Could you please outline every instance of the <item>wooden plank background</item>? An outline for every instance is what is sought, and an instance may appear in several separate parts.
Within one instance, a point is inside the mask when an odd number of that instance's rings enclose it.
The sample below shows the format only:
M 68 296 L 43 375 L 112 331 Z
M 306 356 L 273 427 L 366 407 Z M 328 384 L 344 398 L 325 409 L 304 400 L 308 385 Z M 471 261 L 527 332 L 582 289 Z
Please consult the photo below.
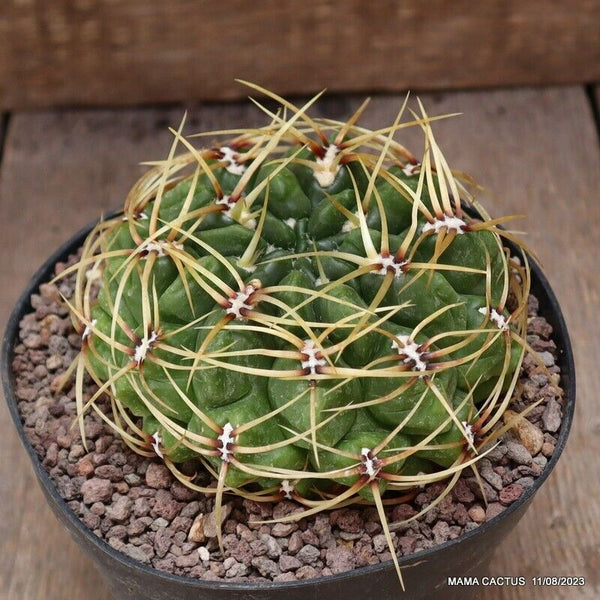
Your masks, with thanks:
M 487 0 L 478 3 L 471 0 L 415 0 L 366 2 L 362 0 L 264 0 L 260 2 L 177 0 L 1 0 L 0 5 L 0 109 L 82 105 L 117 105 L 245 97 L 246 91 L 233 80 L 241 76 L 284 94 L 315 92 L 323 87 L 342 92 L 369 90 L 439 89 L 600 81 L 600 0 Z
M 493 214 L 528 213 L 520 228 L 528 231 L 528 243 L 537 250 L 566 315 L 576 354 L 578 385 L 578 408 L 566 452 L 515 532 L 497 549 L 493 575 L 562 575 L 585 576 L 585 588 L 482 588 L 480 600 L 594 600 L 600 597 L 600 405 L 597 401 L 598 366 L 600 362 L 599 289 L 597 259 L 600 248 L 600 148 L 589 100 L 582 86 L 433 94 L 422 96 L 431 115 L 459 111 L 464 115 L 436 124 L 437 137 L 454 167 L 469 171 L 498 195 L 489 207 Z M 0 325 L 2 329 L 11 307 L 33 271 L 62 241 L 106 209 L 116 207 L 141 170 L 137 162 L 165 156 L 169 142 L 166 124 L 178 124 L 183 108 L 108 110 L 72 110 L 12 114 L 9 124 L 0 175 Z M 78 599 L 109 600 L 108 592 L 91 564 L 47 509 L 4 406 L 0 403 L 0 475 L 0 597 L 4 600 L 53 600 Z M 262 118 L 252 106 L 231 104 L 199 107 L 190 111 L 188 132 L 211 128 L 262 123 Z M 376 96 L 363 121 L 365 125 L 378 126 L 391 123 L 402 99 L 399 95 Z M 320 104 L 319 112 L 344 119 L 363 99 L 350 96 L 327 99 Z M 419 148 L 418 140 L 409 136 L 408 145 Z

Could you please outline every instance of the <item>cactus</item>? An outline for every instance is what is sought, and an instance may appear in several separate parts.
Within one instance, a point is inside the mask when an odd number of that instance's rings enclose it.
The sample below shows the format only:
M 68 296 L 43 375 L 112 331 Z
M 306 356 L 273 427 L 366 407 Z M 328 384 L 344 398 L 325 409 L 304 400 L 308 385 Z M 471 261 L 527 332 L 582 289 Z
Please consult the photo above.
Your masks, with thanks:
M 168 159 L 155 164 L 133 187 L 120 214 L 100 222 L 86 240 L 80 262 L 65 273 L 77 271 L 76 295 L 69 307 L 84 344 L 74 367 L 81 429 L 85 412 L 94 409 L 123 436 L 124 442 L 139 453 L 160 456 L 178 479 L 190 487 L 216 495 L 217 517 L 224 492 L 262 501 L 292 498 L 306 507 L 304 511 L 282 519 L 295 519 L 352 502 L 375 503 L 383 519 L 383 495 L 388 503 L 405 501 L 421 484 L 445 480 L 449 490 L 466 467 L 474 468 L 511 398 L 523 356 L 529 276 L 526 261 L 514 260 L 503 246 L 503 238 L 513 238 L 473 200 L 471 180 L 451 171 L 437 144 L 425 109 L 401 124 L 406 101 L 392 126 L 373 132 L 356 124 L 367 102 L 345 123 L 309 117 L 308 110 L 318 96 L 299 108 L 272 93 L 252 85 L 282 106 L 277 114 L 261 106 L 270 121 L 262 128 L 208 134 L 228 139 L 210 148 L 197 148 L 177 129 Z M 393 137 L 408 125 L 422 129 L 426 148 L 420 162 Z M 202 488 L 180 470 L 181 462 L 199 460 L 216 479 L 216 486 Z M 82 382 L 86 372 L 99 385 L 90 399 L 83 398 Z M 110 397 L 111 413 L 104 414 L 96 403 L 102 393 Z

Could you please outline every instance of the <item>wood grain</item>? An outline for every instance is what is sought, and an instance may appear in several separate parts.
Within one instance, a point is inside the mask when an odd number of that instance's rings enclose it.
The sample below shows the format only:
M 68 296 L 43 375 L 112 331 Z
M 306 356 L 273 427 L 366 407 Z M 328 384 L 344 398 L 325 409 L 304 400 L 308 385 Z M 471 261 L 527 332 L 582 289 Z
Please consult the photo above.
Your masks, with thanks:
M 570 440 L 563 458 L 517 529 L 497 551 L 492 573 L 499 575 L 582 575 L 587 581 L 585 588 L 490 588 L 481 591 L 481 600 L 586 600 L 600 597 L 599 559 L 600 485 L 600 410 L 596 401 L 597 365 L 600 361 L 600 333 L 596 317 L 600 306 L 596 251 L 600 251 L 600 149 L 588 102 L 582 87 L 437 94 L 422 96 L 431 115 L 459 111 L 465 115 L 437 123 L 437 139 L 451 158 L 453 167 L 469 171 L 498 195 L 488 206 L 493 213 L 529 213 L 521 227 L 529 232 L 528 241 L 538 252 L 567 317 L 575 349 L 578 371 L 578 408 Z M 165 156 L 170 139 L 165 126 L 177 124 L 183 111 L 176 109 L 45 112 L 15 115 L 10 124 L 0 178 L 0 326 L 31 273 L 55 247 L 101 211 L 117 206 L 140 170 L 137 162 Z M 8 600 L 62 600 L 66 597 L 110 600 L 92 565 L 52 517 L 31 475 L 28 460 L 8 424 L 0 437 L 0 598 Z M 188 131 L 264 122 L 255 109 L 235 104 L 200 107 L 190 112 Z M 377 96 L 365 116 L 364 125 L 377 126 L 391 123 L 403 98 L 396 96 Z M 363 98 L 339 97 L 327 101 L 318 111 L 338 118 L 350 114 Z M 417 149 L 421 142 L 411 133 L 408 144 Z M 9 418 L 2 403 L 0 418 L 5 425 Z
M 84 105 L 115 105 L 234 98 L 247 94 L 233 79 L 250 79 L 285 94 L 307 93 L 327 87 L 332 91 L 435 89 L 600 81 L 600 0 L 489 0 L 485 2 L 432 0 L 428 2 L 384 0 L 369 3 L 358 0 L 265 0 L 261 2 L 172 0 L 168 3 L 155 0 L 4 0 L 0 4 L 0 109 Z

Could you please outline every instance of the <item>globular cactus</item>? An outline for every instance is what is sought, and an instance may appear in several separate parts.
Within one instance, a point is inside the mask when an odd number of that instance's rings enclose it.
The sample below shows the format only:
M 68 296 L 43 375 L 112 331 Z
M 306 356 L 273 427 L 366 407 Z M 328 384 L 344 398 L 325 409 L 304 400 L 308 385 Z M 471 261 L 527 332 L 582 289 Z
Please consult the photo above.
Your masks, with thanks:
M 135 451 L 160 456 L 182 482 L 217 496 L 217 508 L 225 492 L 260 500 L 294 499 L 308 508 L 291 519 L 354 502 L 374 502 L 383 516 L 382 493 L 389 502 L 402 501 L 420 484 L 444 480 L 450 489 L 464 468 L 475 464 L 509 402 L 523 355 L 529 281 L 527 264 L 511 259 L 501 240 L 506 234 L 482 209 L 473 217 L 469 180 L 452 172 L 436 143 L 426 111 L 400 125 L 401 112 L 392 126 L 373 132 L 356 124 L 366 104 L 346 123 L 308 117 L 307 110 L 316 98 L 300 108 L 262 89 L 282 106 L 264 128 L 224 133 L 229 141 L 199 150 L 177 130 L 168 159 L 158 163 L 130 190 L 122 214 L 101 222 L 87 238 L 78 270 L 77 290 L 70 309 L 84 340 L 76 369 L 80 422 L 102 393 L 110 396 L 112 412 L 103 416 Z M 393 138 L 398 130 L 409 125 L 423 129 L 425 154 L 420 162 Z M 202 462 L 218 483 L 205 489 L 177 467 L 191 458 Z M 98 392 L 86 402 L 81 394 L 84 371 L 98 383 Z

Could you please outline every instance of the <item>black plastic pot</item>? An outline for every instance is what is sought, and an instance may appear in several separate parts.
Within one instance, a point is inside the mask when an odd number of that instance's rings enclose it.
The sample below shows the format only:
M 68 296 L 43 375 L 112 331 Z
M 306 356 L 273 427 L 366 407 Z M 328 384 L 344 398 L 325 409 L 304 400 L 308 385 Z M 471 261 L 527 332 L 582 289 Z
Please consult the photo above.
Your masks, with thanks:
M 93 558 L 116 600 L 282 600 L 344 599 L 383 600 L 394 598 L 419 599 L 462 599 L 474 597 L 477 586 L 448 586 L 448 577 L 484 577 L 495 550 L 524 514 L 535 494 L 548 477 L 564 448 L 573 418 L 575 402 L 575 374 L 572 351 L 564 319 L 557 301 L 546 278 L 536 265 L 532 265 L 532 291 L 540 301 L 540 312 L 554 328 L 554 339 L 559 349 L 557 364 L 561 367 L 561 380 L 566 400 L 562 425 L 556 449 L 542 474 L 520 498 L 498 516 L 459 538 L 400 560 L 407 593 L 402 594 L 392 562 L 359 568 L 347 573 L 298 582 L 266 583 L 226 583 L 203 581 L 166 574 L 139 563 L 114 549 L 93 534 L 68 507 L 39 461 L 23 429 L 14 392 L 15 382 L 11 367 L 15 342 L 18 338 L 20 319 L 31 310 L 30 297 L 40 285 L 51 278 L 55 264 L 64 260 L 80 246 L 90 229 L 90 225 L 57 250 L 36 273 L 21 296 L 9 320 L 2 347 L 1 371 L 6 401 L 23 444 L 30 457 L 40 485 L 54 513 L 67 528 L 77 543 Z

